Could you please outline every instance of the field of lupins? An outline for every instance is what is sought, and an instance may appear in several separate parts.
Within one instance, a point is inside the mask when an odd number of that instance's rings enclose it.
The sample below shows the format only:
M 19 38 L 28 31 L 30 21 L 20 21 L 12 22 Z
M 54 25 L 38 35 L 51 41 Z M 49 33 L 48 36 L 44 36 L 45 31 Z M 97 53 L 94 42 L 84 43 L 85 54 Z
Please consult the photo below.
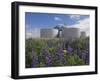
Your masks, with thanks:
M 65 66 L 76 66 L 85 65 L 89 65 L 89 37 L 83 39 L 82 38 L 74 40 L 69 40 L 68 42 L 68 40 L 56 38 L 52 39 L 46 39 L 48 38 L 44 39 L 43 38 L 37 39 L 26 39 L 25 44 L 26 48 L 24 49 L 26 50 L 25 53 L 26 56 L 25 57 L 26 68 L 30 68 L 43 67 L 50 67 Z

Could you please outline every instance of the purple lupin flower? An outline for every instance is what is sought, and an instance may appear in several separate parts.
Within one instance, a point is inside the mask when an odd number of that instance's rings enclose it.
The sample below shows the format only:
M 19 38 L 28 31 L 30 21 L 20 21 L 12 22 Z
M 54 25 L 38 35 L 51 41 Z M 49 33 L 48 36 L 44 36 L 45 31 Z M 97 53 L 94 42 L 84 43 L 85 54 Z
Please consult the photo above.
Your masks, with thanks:
M 89 64 L 89 51 L 85 50 L 81 53 L 81 57 L 80 58 L 84 60 L 85 64 Z
M 44 49 L 41 49 L 40 55 L 43 59 L 44 58 L 46 54 L 46 50 L 43 48 Z
M 45 66 L 47 66 L 47 67 L 52 65 L 52 58 L 50 54 L 46 49 L 42 49 L 41 51 L 41 55 L 42 59 L 46 60 L 45 61 Z
M 81 57 L 85 62 L 86 54 L 85 52 L 84 52 L 81 53 Z
M 86 53 L 85 63 L 88 64 L 89 64 L 89 50 L 87 48 Z
M 61 59 L 59 60 L 63 59 L 64 55 L 64 52 L 62 48 L 61 47 L 56 50 L 56 54 L 58 58 L 59 59 Z
M 39 63 L 38 56 L 37 56 L 35 51 L 34 50 L 33 48 L 32 51 L 32 65 L 33 69 L 35 66 L 36 68 Z
M 48 54 L 45 56 L 46 66 L 51 66 L 52 64 L 52 58 L 50 54 Z
M 59 47 L 60 48 L 57 48 L 56 52 L 56 56 L 55 56 L 57 61 L 62 64 L 65 65 L 67 64 L 67 62 L 64 56 L 64 53 L 63 48 Z
M 69 55 L 72 55 L 73 49 L 72 47 L 68 45 L 68 46 L 67 50 Z

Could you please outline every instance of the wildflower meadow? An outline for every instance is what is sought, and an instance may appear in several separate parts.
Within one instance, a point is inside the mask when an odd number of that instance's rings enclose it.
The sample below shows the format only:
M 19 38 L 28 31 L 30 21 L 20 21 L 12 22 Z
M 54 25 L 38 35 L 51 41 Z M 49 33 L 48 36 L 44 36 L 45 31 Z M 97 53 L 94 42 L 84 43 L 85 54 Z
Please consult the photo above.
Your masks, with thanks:
M 83 39 L 81 38 L 73 40 L 68 40 L 57 38 L 50 39 L 48 38 L 44 39 L 46 38 L 41 38 L 33 39 L 35 38 L 26 39 L 25 44 L 25 57 L 26 61 L 25 59 L 26 68 L 31 68 L 46 67 L 56 67 L 61 66 L 59 67 L 64 66 L 76 66 L 89 65 L 89 37 L 87 37 Z

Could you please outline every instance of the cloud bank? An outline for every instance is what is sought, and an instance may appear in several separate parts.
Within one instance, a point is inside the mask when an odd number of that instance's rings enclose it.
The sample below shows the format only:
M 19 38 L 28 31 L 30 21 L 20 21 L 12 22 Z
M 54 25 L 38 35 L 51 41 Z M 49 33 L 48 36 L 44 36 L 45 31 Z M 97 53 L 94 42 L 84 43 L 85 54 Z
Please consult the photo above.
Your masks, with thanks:
M 70 27 L 79 28 L 81 32 L 82 31 L 86 31 L 86 34 L 89 35 L 90 25 L 89 21 L 90 22 L 89 18 L 85 18 L 85 19 L 77 21 L 77 23 L 73 25 L 67 26 Z
M 80 15 L 70 15 L 71 20 L 72 19 L 79 20 L 80 19 Z
M 40 29 L 38 28 L 31 28 L 33 29 L 26 30 L 26 36 L 25 34 L 26 39 L 33 38 L 40 38 Z

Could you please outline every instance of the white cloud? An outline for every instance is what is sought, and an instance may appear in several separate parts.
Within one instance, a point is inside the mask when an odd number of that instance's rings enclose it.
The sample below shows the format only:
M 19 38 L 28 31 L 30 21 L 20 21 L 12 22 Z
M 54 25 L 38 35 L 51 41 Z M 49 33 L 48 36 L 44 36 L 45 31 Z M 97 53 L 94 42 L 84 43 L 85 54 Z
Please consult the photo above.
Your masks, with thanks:
M 80 19 L 80 15 L 70 15 L 70 18 L 73 19 L 79 20 Z
M 32 33 L 30 32 L 26 32 L 26 39 L 31 38 L 32 38 Z
M 62 21 L 62 19 L 58 17 L 54 17 L 54 20 L 57 21 Z
M 70 27 L 79 28 L 81 32 L 82 31 L 86 31 L 86 34 L 89 35 L 90 25 L 89 21 L 90 23 L 90 21 L 89 18 L 84 18 L 86 19 L 80 20 L 75 24 L 67 27 Z
M 38 28 L 32 28 L 28 30 L 26 30 L 26 39 L 31 38 L 40 38 L 40 29 Z

